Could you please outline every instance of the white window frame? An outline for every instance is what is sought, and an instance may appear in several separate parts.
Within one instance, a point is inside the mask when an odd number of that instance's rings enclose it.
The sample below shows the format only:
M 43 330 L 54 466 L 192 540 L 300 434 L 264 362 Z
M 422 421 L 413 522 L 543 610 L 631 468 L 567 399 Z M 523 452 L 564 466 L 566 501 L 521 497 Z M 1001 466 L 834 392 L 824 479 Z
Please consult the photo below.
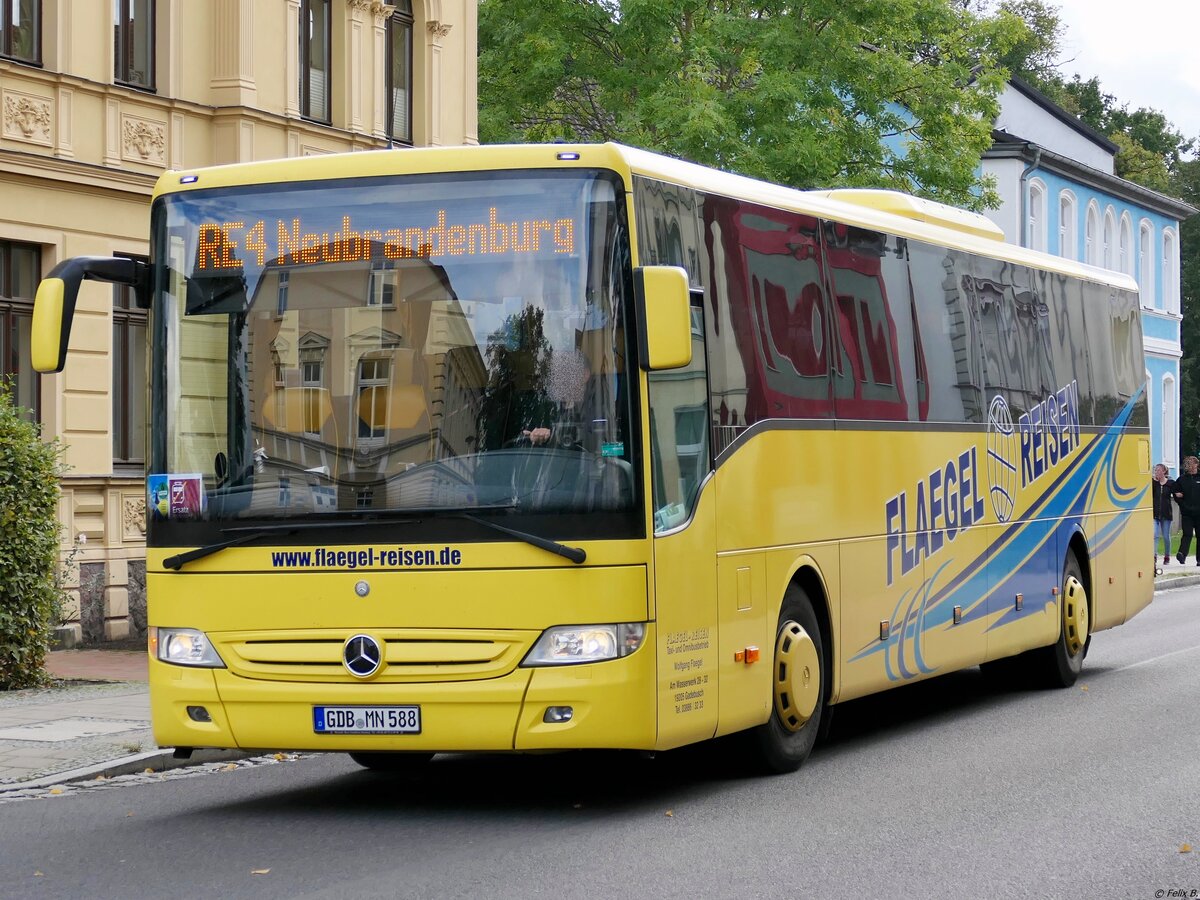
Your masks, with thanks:
M 1164 228 L 1162 236 L 1162 261 L 1161 266 L 1164 307 L 1167 312 L 1174 314 L 1180 314 L 1179 251 L 1179 244 L 1173 228 Z
M 1059 256 L 1074 260 L 1078 259 L 1077 208 L 1077 202 L 1073 193 L 1068 190 L 1062 190 L 1059 195 Z
M 1091 265 L 1100 266 L 1100 217 L 1098 204 L 1093 200 L 1088 203 L 1085 227 L 1085 256 L 1084 261 Z
M 1029 181 L 1028 190 L 1026 236 L 1029 248 L 1043 252 L 1047 250 L 1048 243 L 1047 202 L 1048 191 L 1044 182 L 1039 179 L 1035 178 Z
M 1163 442 L 1162 453 L 1163 460 L 1170 469 L 1176 465 L 1179 445 L 1177 426 L 1178 416 L 1178 397 L 1176 389 L 1176 380 L 1173 374 L 1167 373 L 1161 379 L 1161 432 Z
M 1116 268 L 1115 255 L 1117 238 L 1115 213 L 1113 207 L 1110 205 L 1105 208 L 1103 227 L 1103 253 L 1102 257 L 1104 269 L 1112 270 Z
M 1134 258 L 1132 242 L 1132 221 L 1127 211 L 1121 214 L 1119 229 L 1118 256 L 1118 270 L 1131 276 L 1135 276 L 1134 263 Z
M 1148 308 L 1156 308 L 1155 283 L 1154 275 L 1156 254 L 1154 252 L 1154 225 L 1147 219 L 1142 219 L 1139 224 L 1138 265 L 1138 280 L 1142 306 Z

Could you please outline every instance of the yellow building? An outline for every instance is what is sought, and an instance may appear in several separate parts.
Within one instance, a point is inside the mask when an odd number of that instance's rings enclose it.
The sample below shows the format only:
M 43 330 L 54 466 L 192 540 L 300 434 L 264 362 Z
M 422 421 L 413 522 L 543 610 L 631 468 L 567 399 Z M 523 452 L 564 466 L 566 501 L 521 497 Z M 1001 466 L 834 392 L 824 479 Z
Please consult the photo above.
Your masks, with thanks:
M 10 377 L 17 400 L 40 420 L 45 436 L 63 439 L 69 469 L 63 480 L 64 554 L 79 544 L 71 577 L 79 585 L 66 636 L 92 642 L 122 638 L 144 630 L 145 432 L 145 311 L 135 308 L 127 291 L 96 283 L 84 287 L 65 373 L 38 377 L 30 368 L 27 338 L 36 282 L 60 260 L 77 255 L 144 255 L 148 249 L 149 200 L 155 180 L 164 170 L 354 150 L 477 143 L 475 0 L 47 0 L 0 0 L 0 375 Z

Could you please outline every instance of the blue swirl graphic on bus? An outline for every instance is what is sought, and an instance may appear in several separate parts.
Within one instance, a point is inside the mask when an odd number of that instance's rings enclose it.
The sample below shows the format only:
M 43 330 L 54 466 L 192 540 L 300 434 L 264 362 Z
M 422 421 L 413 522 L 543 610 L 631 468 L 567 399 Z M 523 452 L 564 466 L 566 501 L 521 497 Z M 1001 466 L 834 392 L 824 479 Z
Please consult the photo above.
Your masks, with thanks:
M 1075 458 L 1068 461 L 1060 451 L 1053 466 L 1037 465 L 1038 475 L 1054 473 L 1052 480 L 1026 508 L 1021 520 L 1012 522 L 986 549 L 968 561 L 953 579 L 938 587 L 938 577 L 955 560 L 948 560 L 918 586 L 904 593 L 892 614 L 888 640 L 867 642 L 848 662 L 857 662 L 882 653 L 886 676 L 893 681 L 903 681 L 935 672 L 938 668 L 925 645 L 928 634 L 952 627 L 955 606 L 960 608 L 962 623 L 996 615 L 987 630 L 992 631 L 1032 615 L 1043 614 L 1047 602 L 1028 602 L 1018 611 L 1008 600 L 1015 592 L 1035 596 L 1030 586 L 1061 576 L 1062 549 L 1074 534 L 1082 533 L 1084 516 L 1097 508 L 1102 497 L 1114 511 L 1089 539 L 1089 553 L 1094 559 L 1121 537 L 1135 509 L 1144 501 L 1147 485 L 1121 485 L 1117 470 L 1118 453 L 1131 414 L 1142 398 L 1140 391 L 1126 403 L 1110 424 Z M 1074 423 L 1061 416 L 1060 448 L 1078 449 Z M 1003 413 L 994 402 L 988 416 L 1002 423 L 1008 406 L 1002 401 Z M 1047 436 L 1034 435 L 1031 440 L 1054 440 L 1054 430 L 1041 423 Z M 989 466 L 993 458 L 989 442 Z M 995 433 L 1004 436 L 1003 427 Z

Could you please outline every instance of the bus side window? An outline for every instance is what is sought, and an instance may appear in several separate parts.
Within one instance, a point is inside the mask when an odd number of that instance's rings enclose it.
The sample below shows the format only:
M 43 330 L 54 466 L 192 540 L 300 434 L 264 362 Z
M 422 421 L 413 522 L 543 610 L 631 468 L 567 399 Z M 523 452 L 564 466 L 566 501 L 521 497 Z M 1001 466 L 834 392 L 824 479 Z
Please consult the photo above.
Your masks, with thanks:
M 905 239 L 842 224 L 827 223 L 825 230 L 825 253 L 833 300 L 834 336 L 833 375 L 835 408 L 838 418 L 853 419 L 906 420 L 918 418 L 917 375 L 906 245 Z
M 650 440 L 653 490 L 654 530 L 656 534 L 669 531 L 685 523 L 691 516 L 698 498 L 700 486 L 711 469 L 708 384 L 705 356 L 703 311 L 694 298 L 692 309 L 692 362 L 685 368 L 649 373 Z
M 918 376 L 926 409 L 922 416 L 924 420 L 948 423 L 983 423 L 986 407 L 982 398 L 982 370 L 980 326 L 977 311 L 964 292 L 961 279 L 969 273 L 970 258 L 963 252 L 910 241 L 908 245 L 918 361 Z

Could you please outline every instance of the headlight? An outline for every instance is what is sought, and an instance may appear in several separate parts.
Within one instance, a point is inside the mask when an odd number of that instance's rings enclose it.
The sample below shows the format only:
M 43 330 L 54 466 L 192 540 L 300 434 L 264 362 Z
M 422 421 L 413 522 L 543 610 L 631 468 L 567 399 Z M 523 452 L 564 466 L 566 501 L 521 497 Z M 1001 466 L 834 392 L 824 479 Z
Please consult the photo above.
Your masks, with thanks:
M 168 628 L 159 627 L 149 629 L 149 643 L 152 655 L 162 662 L 180 665 L 202 667 L 225 668 L 224 664 L 206 635 L 199 630 L 184 628 Z
M 623 657 L 633 653 L 641 646 L 645 635 L 645 623 L 622 623 L 618 624 L 579 626 L 559 626 L 548 629 L 541 636 L 522 662 L 522 666 L 539 666 L 594 662 Z

